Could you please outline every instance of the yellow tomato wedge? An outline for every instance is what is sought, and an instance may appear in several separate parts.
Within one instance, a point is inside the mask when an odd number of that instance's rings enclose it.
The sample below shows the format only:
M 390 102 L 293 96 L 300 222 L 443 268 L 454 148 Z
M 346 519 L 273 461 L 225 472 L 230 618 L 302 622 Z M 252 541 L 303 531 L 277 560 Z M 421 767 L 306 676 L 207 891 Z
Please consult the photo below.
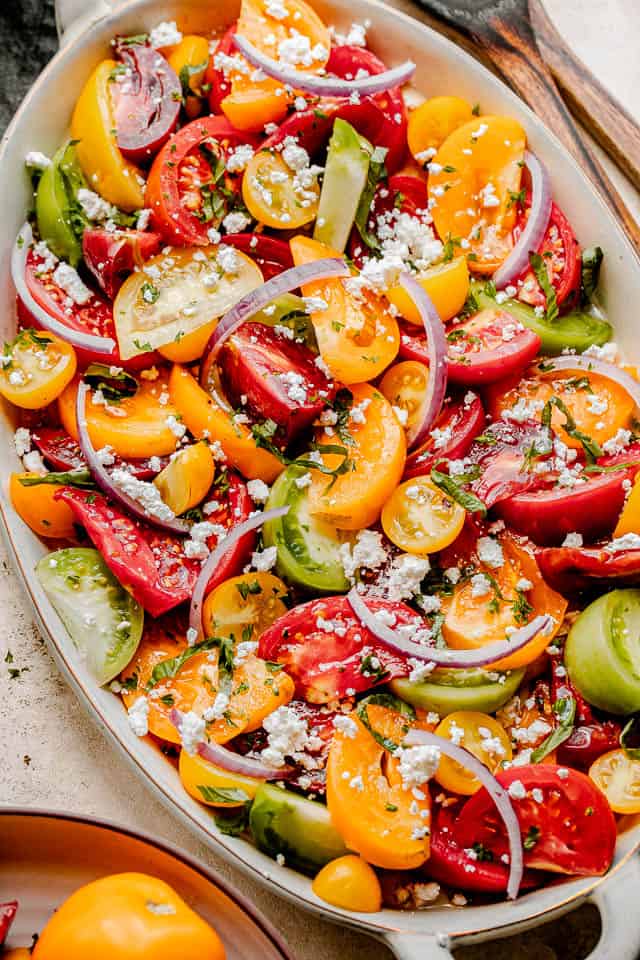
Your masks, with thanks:
M 431 299 L 441 319 L 446 322 L 456 316 L 466 301 L 469 289 L 469 274 L 466 258 L 458 257 L 449 262 L 441 263 L 418 274 L 415 278 L 424 289 Z M 412 299 L 403 287 L 395 286 L 387 291 L 387 297 L 405 319 L 414 324 L 423 326 L 423 321 Z
M 316 896 L 328 903 L 346 910 L 362 912 L 378 912 L 382 907 L 382 894 L 379 880 L 375 872 L 369 864 L 359 856 L 347 855 L 331 861 L 323 867 L 313 880 L 312 889 Z
M 618 538 L 623 536 L 628 533 L 633 533 L 640 534 L 640 476 L 638 476 L 628 497 L 622 510 L 613 534 L 613 538 Z
M 459 535 L 464 525 L 466 513 L 463 507 L 449 497 L 426 477 L 417 477 L 398 486 L 382 509 L 381 520 L 384 531 L 391 541 L 402 550 L 416 554 L 430 554 L 441 550 L 450 545 Z
M 54 498 L 59 488 L 54 485 L 41 484 L 25 485 L 21 481 L 37 479 L 39 475 L 34 473 L 12 473 L 9 482 L 9 494 L 15 510 L 28 526 L 41 537 L 48 538 L 65 539 L 75 536 L 74 516 L 69 506 L 62 501 Z
M 472 711 L 460 711 L 449 714 L 436 728 L 435 733 L 466 749 L 478 759 L 493 773 L 502 768 L 503 762 L 512 760 L 512 751 L 510 739 L 502 725 L 490 715 Z M 443 788 L 454 793 L 465 795 L 471 795 L 481 788 L 481 783 L 470 771 L 449 757 L 442 755 L 435 777 Z
M 470 265 L 475 272 L 493 273 L 508 255 L 512 247 L 511 231 L 515 222 L 516 208 L 511 196 L 520 190 L 526 135 L 522 125 L 514 118 L 503 116 L 479 116 L 455 129 L 440 147 L 433 161 L 442 169 L 430 174 L 428 182 L 429 203 L 435 227 L 442 241 L 459 238 L 469 240 L 470 251 L 476 257 Z
M 193 755 L 182 749 L 179 760 L 179 772 L 182 783 L 188 793 L 195 799 L 209 806 L 221 808 L 231 808 L 241 806 L 253 798 L 262 781 L 233 773 L 216 766 L 197 754 Z
M 420 412 L 422 402 L 428 385 L 429 369 L 425 364 L 414 360 L 410 360 L 396 363 L 387 370 L 380 383 L 380 390 L 395 410 L 402 426 L 409 428 L 414 425 Z
M 58 397 L 73 378 L 77 367 L 76 355 L 73 347 L 51 333 L 37 330 L 22 330 L 10 344 L 5 344 L 4 356 L 11 360 L 0 368 L 0 395 L 18 407 L 31 410 L 45 408 Z
M 284 469 L 283 464 L 269 452 L 257 447 L 249 429 L 243 424 L 234 422 L 232 411 L 223 407 L 204 391 L 192 375 L 183 367 L 175 364 L 169 378 L 169 389 L 172 402 L 180 413 L 184 422 L 195 437 L 219 442 L 226 457 L 247 479 L 261 479 L 270 485 Z
M 106 200 L 127 211 L 134 211 L 144 208 L 144 180 L 139 169 L 124 158 L 117 144 L 116 127 L 110 89 L 112 75 L 118 64 L 113 60 L 105 60 L 98 65 L 82 90 L 76 104 L 71 123 L 71 134 L 76 143 L 77 157 L 90 186 Z
M 406 457 L 406 442 L 404 432 L 391 406 L 381 393 L 369 384 L 360 384 L 352 387 L 353 403 L 349 427 L 354 443 L 346 448 L 346 454 L 325 453 L 321 455 L 325 467 L 334 470 L 348 457 L 350 469 L 333 479 L 317 470 L 311 470 L 312 480 L 309 489 L 309 511 L 336 528 L 346 530 L 362 530 L 376 521 L 384 504 L 400 480 Z M 335 443 L 335 436 L 322 433 L 318 439 L 319 445 Z
M 205 498 L 214 480 L 215 464 L 209 446 L 202 442 L 190 446 L 176 454 L 163 470 L 159 473 L 154 482 L 165 504 L 178 516 L 195 507 Z
M 133 396 L 124 398 L 117 404 L 104 403 L 104 396 L 98 391 L 91 391 L 86 403 L 87 423 L 90 438 L 95 450 L 108 446 L 120 456 L 126 458 L 138 458 L 168 455 L 175 450 L 178 438 L 180 411 L 170 400 L 167 375 L 163 370 L 155 380 L 141 379 L 137 391 Z M 77 441 L 76 401 L 79 379 L 74 379 L 58 399 L 58 407 L 62 425 Z
M 472 107 L 466 100 L 453 96 L 437 96 L 427 100 L 409 113 L 407 132 L 407 139 L 410 152 L 416 161 L 423 164 L 432 158 L 424 153 L 439 149 L 445 140 L 459 127 L 473 119 Z
M 271 228 L 289 230 L 296 229 L 314 220 L 317 214 L 320 190 L 315 173 L 311 172 L 302 176 L 298 175 L 285 162 L 282 155 L 269 150 L 258 150 L 247 164 L 242 183 L 242 192 L 244 203 L 254 219 Z
M 287 607 L 283 600 L 288 596 L 288 588 L 284 582 L 270 573 L 259 572 L 246 574 L 228 579 L 215 588 L 207 597 L 203 609 L 203 622 L 205 631 L 208 636 L 233 637 L 237 642 L 246 641 L 256 641 L 264 631 L 281 616 L 287 612 Z
M 633 814 L 640 813 L 640 761 L 631 757 L 622 749 L 616 749 L 600 756 L 592 765 L 589 771 L 589 776 L 605 795 L 611 808 L 615 813 L 624 814 Z
M 332 376 L 346 384 L 354 384 L 372 380 L 385 370 L 397 355 L 400 341 L 398 325 L 383 299 L 366 290 L 360 299 L 349 291 L 343 280 L 330 279 L 307 284 L 303 288 L 304 296 L 317 297 L 327 304 L 326 309 L 310 312 L 320 353 Z M 297 236 L 290 241 L 294 263 L 298 265 L 329 257 L 342 255 L 312 238 Z

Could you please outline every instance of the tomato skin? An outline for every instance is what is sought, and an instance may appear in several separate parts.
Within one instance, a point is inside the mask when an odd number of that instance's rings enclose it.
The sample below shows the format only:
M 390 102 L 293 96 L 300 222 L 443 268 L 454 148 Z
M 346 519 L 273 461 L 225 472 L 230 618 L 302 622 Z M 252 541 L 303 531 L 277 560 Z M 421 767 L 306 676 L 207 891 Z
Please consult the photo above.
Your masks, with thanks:
M 411 452 L 407 457 L 403 479 L 409 479 L 429 474 L 438 459 L 445 458 L 449 460 L 462 458 L 467 455 L 474 438 L 483 432 L 486 423 L 482 400 L 475 394 L 472 400 L 468 404 L 465 399 L 447 399 L 435 427 L 443 431 L 451 430 L 451 440 L 438 449 L 434 449 L 434 440 L 431 436 L 420 448 Z
M 87 228 L 83 234 L 82 246 L 85 263 L 108 298 L 114 300 L 119 289 L 127 275 L 160 250 L 161 237 L 156 233 L 128 230 L 107 231 L 101 228 Z
M 533 827 L 539 834 L 531 849 L 524 849 L 525 865 L 538 869 L 584 876 L 604 874 L 611 864 L 616 842 L 616 822 L 606 798 L 587 776 L 570 768 L 566 777 L 558 775 L 561 768 L 551 763 L 514 767 L 495 776 L 505 790 L 518 780 L 528 793 L 523 799 L 511 797 L 524 841 Z M 497 859 L 509 850 L 503 822 L 487 789 L 483 788 L 465 803 L 452 829 L 453 839 L 465 849 L 480 841 Z M 536 802 L 532 795 L 533 789 L 542 791 L 543 802 Z
M 557 750 L 557 762 L 585 771 L 603 754 L 617 748 L 619 744 L 621 729 L 620 725 L 614 721 L 607 721 L 602 723 L 584 724 L 575 727 L 570 736 Z
M 65 471 L 86 468 L 86 463 L 78 443 L 63 429 L 47 427 L 41 427 L 32 433 L 32 440 L 42 455 L 56 471 Z M 126 468 L 139 480 L 151 480 L 157 475 L 157 471 L 152 469 L 149 459 L 137 459 L 123 460 L 115 456 L 114 468 L 126 464 Z M 161 470 L 168 464 L 168 458 L 159 458 Z
M 545 578 L 563 592 L 569 594 L 600 584 L 605 587 L 614 583 L 619 586 L 636 584 L 640 573 L 640 549 L 632 549 L 612 553 L 601 547 L 560 547 L 541 548 L 537 554 L 538 562 Z
M 580 246 L 567 218 L 556 204 L 552 203 L 550 219 L 545 235 L 538 249 L 539 253 L 551 252 L 555 255 L 547 262 L 551 269 L 551 281 L 556 293 L 556 299 L 559 306 L 565 304 L 570 307 L 580 289 L 581 270 Z M 519 291 L 518 297 L 534 306 L 546 306 L 546 298 L 532 272 L 528 269 L 514 282 Z M 516 241 L 526 224 L 526 210 L 514 228 L 514 237 Z M 557 256 L 561 265 L 558 272 Z M 556 249 L 560 245 L 560 252 Z M 524 289 L 527 285 L 526 295 Z
M 8 934 L 14 918 L 18 909 L 18 901 L 17 900 L 0 903 L 0 947 L 4 942 Z
M 63 539 L 70 539 L 75 535 L 74 518 L 69 506 L 55 499 L 56 487 L 44 484 L 26 486 L 21 483 L 21 479 L 34 478 L 39 474 L 27 473 L 11 473 L 9 484 L 9 493 L 13 507 L 21 518 L 35 533 L 44 538 Z
M 592 765 L 589 771 L 590 778 L 603 790 L 613 811 L 619 814 L 636 814 L 640 812 L 640 760 L 631 757 L 622 749 L 618 748 L 598 758 Z
M 209 244 L 208 230 L 217 224 L 213 221 L 209 223 L 201 221 L 194 212 L 186 208 L 182 200 L 180 187 L 181 169 L 189 156 L 196 153 L 200 144 L 210 139 L 217 140 L 225 156 L 228 148 L 244 144 L 257 145 L 256 138 L 243 131 L 236 130 L 225 117 L 210 117 L 198 118 L 187 124 L 171 137 L 154 159 L 147 182 L 145 194 L 145 205 L 152 210 L 151 224 L 161 234 L 167 243 L 183 246 Z M 233 180 L 233 184 L 239 184 L 239 180 Z
M 375 913 L 381 909 L 382 899 L 380 884 L 376 874 L 368 863 L 359 856 L 347 855 L 330 862 L 322 868 L 313 881 L 312 888 L 315 895 L 333 905 L 349 910 Z
M 225 234 L 224 239 L 224 244 L 232 246 L 240 250 L 256 262 L 262 272 L 265 281 L 294 266 L 289 245 L 286 241 L 256 233 L 239 233 L 237 234 Z
M 486 428 L 482 437 L 490 443 L 480 441 L 472 443 L 468 453 L 470 461 L 480 468 L 480 476 L 472 484 L 472 489 L 488 508 L 524 491 L 536 490 L 544 484 L 543 476 L 525 468 L 527 451 L 531 449 L 533 444 L 540 441 L 541 433 L 540 426 L 531 420 L 520 424 L 504 420 L 497 420 Z M 544 459 L 541 455 L 538 462 Z
M 515 321 L 510 314 L 497 309 L 483 311 L 461 324 L 451 328 L 447 338 L 460 334 L 460 339 L 449 344 L 448 357 L 448 377 L 451 382 L 464 386 L 474 386 L 501 380 L 518 370 L 524 369 L 538 354 L 542 341 L 537 334 Z M 478 338 L 481 342 L 479 346 L 470 343 L 470 338 Z M 505 340 L 509 333 L 511 340 Z
M 231 81 L 226 78 L 223 71 L 216 68 L 214 64 L 216 54 L 222 53 L 228 56 L 233 54 L 234 50 L 233 38 L 237 30 L 237 22 L 234 22 L 227 30 L 221 38 L 213 54 L 211 55 L 205 76 L 205 83 L 210 84 L 209 103 L 211 113 L 217 115 L 222 114 L 221 103 L 231 92 L 232 87 Z

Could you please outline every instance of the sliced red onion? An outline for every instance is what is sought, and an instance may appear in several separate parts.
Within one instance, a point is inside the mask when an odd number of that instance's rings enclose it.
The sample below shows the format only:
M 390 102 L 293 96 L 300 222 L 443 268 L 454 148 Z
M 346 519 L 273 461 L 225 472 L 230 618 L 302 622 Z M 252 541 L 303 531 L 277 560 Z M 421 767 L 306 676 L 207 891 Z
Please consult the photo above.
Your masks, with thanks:
M 529 215 L 524 229 L 509 255 L 493 275 L 493 280 L 497 288 L 501 289 L 513 282 L 529 267 L 529 254 L 538 250 L 547 230 L 552 206 L 552 193 L 549 175 L 543 163 L 529 151 L 525 151 L 524 161 L 531 177 L 532 197 Z
M 554 621 L 550 615 L 541 615 L 536 617 L 529 623 L 512 633 L 507 639 L 472 650 L 456 650 L 431 647 L 406 639 L 391 628 L 382 623 L 360 595 L 355 587 L 348 593 L 347 598 L 355 614 L 364 626 L 385 646 L 394 652 L 439 666 L 453 668 L 483 667 L 496 662 L 518 651 L 532 640 L 540 633 L 550 631 Z
M 295 772 L 294 768 L 287 766 L 275 768 L 259 760 L 243 756 L 225 747 L 213 742 L 201 741 L 197 746 L 198 754 L 214 765 L 231 773 L 260 780 L 281 780 L 292 776 Z M 183 713 L 175 708 L 171 710 L 170 718 L 172 723 L 180 733 Z
M 277 519 L 287 514 L 290 509 L 288 505 L 258 513 L 232 528 L 225 538 L 220 540 L 203 565 L 193 590 L 189 618 L 189 628 L 197 632 L 197 639 L 201 640 L 203 636 L 202 617 L 202 609 L 207 587 L 210 579 L 225 555 L 248 533 L 260 527 L 268 521 Z
M 507 887 L 507 895 L 509 899 L 516 899 L 521 883 L 524 869 L 522 840 L 519 822 L 508 793 L 483 763 L 467 750 L 438 735 L 414 727 L 405 737 L 404 744 L 411 746 L 424 745 L 438 747 L 441 753 L 452 759 L 474 775 L 488 791 L 506 826 L 509 845 L 509 875 Z
M 206 346 L 200 365 L 200 383 L 206 390 L 212 365 L 222 344 L 241 325 L 279 296 L 297 289 L 304 284 L 325 279 L 345 277 L 350 275 L 349 267 L 342 258 L 324 258 L 319 260 L 290 268 L 266 281 L 262 286 L 250 292 L 240 300 L 225 314 L 217 325 Z
M 424 326 L 429 357 L 429 370 L 427 388 L 416 423 L 407 432 L 407 443 L 410 450 L 425 442 L 441 410 L 447 387 L 447 344 L 444 326 L 432 300 L 417 280 L 408 274 L 402 274 L 399 281 L 414 303 L 421 317 Z
M 126 511 L 137 519 L 171 533 L 185 534 L 189 532 L 190 526 L 187 521 L 177 518 L 164 520 L 145 510 L 141 503 L 123 491 L 112 479 L 105 467 L 101 462 L 94 448 L 89 435 L 86 412 L 86 401 L 91 387 L 82 381 L 79 385 L 76 401 L 76 414 L 78 430 L 78 441 L 89 468 L 98 486 L 109 498 L 123 507 Z
M 18 296 L 30 313 L 36 318 L 43 328 L 77 348 L 107 355 L 112 353 L 116 349 L 117 343 L 111 338 L 98 336 L 76 330 L 56 319 L 35 300 L 30 291 L 26 282 L 26 272 L 27 256 L 33 241 L 32 227 L 26 222 L 20 231 L 12 253 L 11 265 L 12 277 Z
M 556 371 L 580 369 L 589 372 L 594 372 L 614 381 L 624 389 L 635 402 L 636 406 L 640 411 L 640 383 L 628 373 L 616 365 L 587 355 L 577 355 L 571 354 L 550 359 L 545 361 L 545 373 Z
M 298 71 L 279 62 L 264 54 L 240 34 L 235 34 L 233 38 L 235 46 L 252 65 L 262 70 L 265 74 L 294 89 L 327 97 L 346 97 L 355 92 L 363 96 L 376 94 L 403 85 L 411 78 L 416 68 L 416 64 L 408 60 L 394 68 L 375 75 L 351 80 L 319 76 Z

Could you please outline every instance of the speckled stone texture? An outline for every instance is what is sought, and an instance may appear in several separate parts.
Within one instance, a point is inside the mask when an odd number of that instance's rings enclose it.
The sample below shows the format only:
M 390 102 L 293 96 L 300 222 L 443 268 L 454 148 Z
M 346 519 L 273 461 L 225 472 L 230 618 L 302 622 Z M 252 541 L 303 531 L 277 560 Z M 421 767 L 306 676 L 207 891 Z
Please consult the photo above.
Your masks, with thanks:
M 227 867 L 194 838 L 159 804 L 102 736 L 63 681 L 34 625 L 22 587 L 9 567 L 4 546 L 0 540 L 0 734 L 3 742 L 0 763 L 0 803 L 40 807 L 98 815 L 159 834 L 217 866 L 277 924 L 301 960 L 389 960 L 389 951 L 372 940 L 322 922 L 266 892 L 245 875 Z M 633 113 L 640 116 L 640 21 L 637 0 L 547 0 L 549 11 L 577 51 Z M 4 128 L 34 77 L 56 49 L 52 0 L 0 0 L 0 130 Z M 588 908 L 531 935 L 494 945 L 485 945 L 458 951 L 459 960 L 578 960 L 590 950 L 597 933 L 597 922 Z M 637 194 L 624 184 L 620 185 L 635 212 L 640 212 Z M 394 5 L 421 16 L 409 0 L 393 0 Z M 3 662 L 7 651 L 11 651 L 13 663 Z

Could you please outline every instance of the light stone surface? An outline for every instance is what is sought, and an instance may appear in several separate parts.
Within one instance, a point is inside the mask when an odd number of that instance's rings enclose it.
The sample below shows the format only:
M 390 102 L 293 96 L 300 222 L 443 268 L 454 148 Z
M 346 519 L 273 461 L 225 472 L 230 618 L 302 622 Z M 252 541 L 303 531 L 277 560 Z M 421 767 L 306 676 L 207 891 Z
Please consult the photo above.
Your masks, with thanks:
M 380 945 L 363 936 L 326 924 L 272 896 L 242 873 L 227 867 L 189 834 L 130 772 L 123 759 L 110 747 L 64 683 L 35 627 L 20 583 L 9 567 L 4 547 L 0 541 L 0 729 L 2 733 L 2 758 L 0 762 L 0 803 L 48 808 L 106 817 L 159 834 L 218 867 L 276 923 L 301 960 L 370 960 L 385 960 L 391 955 Z M 552 16 L 579 55 L 640 121 L 640 23 L 637 0 L 545 0 Z M 3 661 L 6 648 L 13 652 L 14 666 L 25 670 L 18 679 L 10 680 Z M 639 195 L 622 182 L 627 199 L 640 216 Z M 405 0 L 396 0 L 396 6 L 420 16 L 418 9 Z

